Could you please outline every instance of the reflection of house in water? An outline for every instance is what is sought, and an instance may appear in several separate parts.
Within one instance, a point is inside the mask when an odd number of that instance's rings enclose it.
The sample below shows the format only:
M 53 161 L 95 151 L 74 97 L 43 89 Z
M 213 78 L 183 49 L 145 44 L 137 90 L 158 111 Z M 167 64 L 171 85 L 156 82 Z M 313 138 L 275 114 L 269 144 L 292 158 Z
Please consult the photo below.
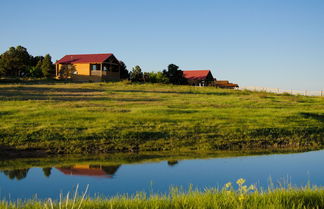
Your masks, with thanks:
M 79 164 L 81 165 L 76 165 L 67 167 L 55 168 L 64 174 L 66 175 L 85 176 L 99 177 L 108 178 L 112 178 L 120 166 L 120 165 L 107 166 L 95 165 L 85 165 Z

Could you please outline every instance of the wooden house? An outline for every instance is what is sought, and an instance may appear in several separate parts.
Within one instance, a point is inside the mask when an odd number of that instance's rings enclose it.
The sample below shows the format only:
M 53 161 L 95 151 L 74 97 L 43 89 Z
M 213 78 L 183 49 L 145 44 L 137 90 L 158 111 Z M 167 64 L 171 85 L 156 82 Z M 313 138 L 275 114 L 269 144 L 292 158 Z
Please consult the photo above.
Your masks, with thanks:
M 186 70 L 182 72 L 185 79 L 186 78 L 188 82 L 188 84 L 196 86 L 207 86 L 211 84 L 214 80 L 214 79 L 210 70 Z
M 108 53 L 106 54 L 88 54 L 66 55 L 55 63 L 56 65 L 56 77 L 59 79 L 70 79 L 78 81 L 120 81 L 120 63 L 112 53 Z

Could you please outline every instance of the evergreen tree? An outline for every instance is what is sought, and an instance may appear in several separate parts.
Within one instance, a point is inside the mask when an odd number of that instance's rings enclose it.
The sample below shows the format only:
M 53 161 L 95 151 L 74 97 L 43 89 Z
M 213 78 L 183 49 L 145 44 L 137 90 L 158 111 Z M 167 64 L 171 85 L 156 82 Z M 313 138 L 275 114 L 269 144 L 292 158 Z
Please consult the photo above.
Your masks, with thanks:
M 0 64 L 0 71 L 2 75 L 9 76 L 14 76 L 18 77 L 25 76 L 28 74 L 28 69 L 31 64 L 30 56 L 26 48 L 20 46 L 15 47 L 10 47 L 6 52 L 1 55 Z
M 53 72 L 53 64 L 51 60 L 51 56 L 48 54 L 47 53 L 44 57 L 44 58 L 41 62 L 41 69 L 44 77 L 50 77 L 50 76 Z
M 167 77 L 168 77 L 170 83 L 175 84 L 181 85 L 182 84 L 186 84 L 187 82 L 187 81 L 183 76 L 183 71 L 179 70 L 179 68 L 178 66 L 174 64 L 170 64 L 168 67 L 168 70 L 163 70 L 163 74 Z
M 45 58 L 42 56 L 35 56 L 35 57 L 31 55 L 30 56 L 31 64 L 30 62 L 31 66 L 36 66 L 39 62 L 40 61 L 41 61 Z
M 120 63 L 120 78 L 123 79 L 129 79 L 129 73 L 127 69 L 127 67 L 123 61 L 119 61 Z

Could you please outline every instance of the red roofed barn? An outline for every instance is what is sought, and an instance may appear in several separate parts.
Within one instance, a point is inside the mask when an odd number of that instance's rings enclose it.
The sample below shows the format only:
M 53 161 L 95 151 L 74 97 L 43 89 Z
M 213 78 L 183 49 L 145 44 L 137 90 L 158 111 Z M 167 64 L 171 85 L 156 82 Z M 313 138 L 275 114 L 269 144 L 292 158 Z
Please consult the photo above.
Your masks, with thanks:
M 66 55 L 55 63 L 56 65 L 56 77 L 62 79 L 70 78 L 74 80 L 83 81 L 116 81 L 120 80 L 120 62 L 116 59 L 114 55 L 110 53 L 105 54 L 86 54 L 70 55 Z
M 187 80 L 190 85 L 201 86 L 208 86 L 212 81 L 213 83 L 214 79 L 212 75 L 210 70 L 185 70 L 184 72 L 183 70 L 183 75 Z

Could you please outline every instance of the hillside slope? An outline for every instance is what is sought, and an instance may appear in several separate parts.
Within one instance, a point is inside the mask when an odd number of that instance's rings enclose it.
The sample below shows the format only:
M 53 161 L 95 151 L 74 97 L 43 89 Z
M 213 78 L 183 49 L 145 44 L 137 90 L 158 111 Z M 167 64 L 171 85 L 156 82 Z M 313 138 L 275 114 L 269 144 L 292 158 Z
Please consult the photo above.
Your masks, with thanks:
M 201 150 L 294 147 L 320 148 L 324 143 L 324 97 L 312 97 L 270 94 L 272 93 L 217 89 L 210 87 L 200 87 L 145 84 L 110 83 L 100 83 L 66 84 L 58 83 L 56 84 L 34 84 L 0 85 L 0 149 L 10 151 L 34 149 L 55 153 L 84 153 L 117 151 L 172 150 Z

